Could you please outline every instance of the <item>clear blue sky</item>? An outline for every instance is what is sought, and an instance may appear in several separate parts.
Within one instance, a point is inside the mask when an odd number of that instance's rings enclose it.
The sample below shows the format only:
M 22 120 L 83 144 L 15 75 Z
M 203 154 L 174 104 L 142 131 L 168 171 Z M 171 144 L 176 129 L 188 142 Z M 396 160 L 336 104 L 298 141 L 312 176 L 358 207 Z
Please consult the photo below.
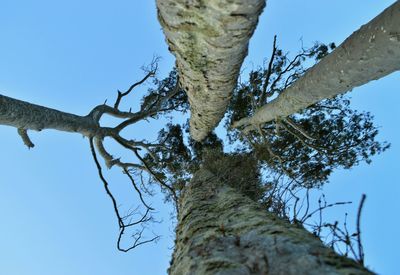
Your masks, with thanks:
M 164 237 L 156 244 L 145 245 L 127 254 L 118 252 L 115 247 L 117 225 L 110 203 L 103 190 L 90 155 L 87 141 L 78 135 L 46 131 L 30 135 L 37 146 L 32 151 L 25 148 L 13 128 L 0 126 L 0 275 L 59 275 L 63 274 L 86 275 L 165 274 L 169 263 L 173 237 L 173 226 L 169 220 L 170 207 L 159 200 L 155 204 L 164 222 L 154 230 Z M 162 56 L 160 76 L 164 76 L 173 67 L 174 59 L 168 52 L 157 20 L 154 1 L 100 1 L 0 0 L 0 93 L 13 97 L 78 114 L 87 114 L 95 104 L 103 103 L 106 98 L 114 100 L 116 89 L 123 89 L 142 76 L 139 68 L 150 61 L 154 54 Z M 379 139 L 391 141 L 392 149 L 373 159 L 372 165 L 361 165 L 349 171 L 337 171 L 325 189 L 329 201 L 348 200 L 358 202 L 362 192 L 368 195 L 362 223 L 367 266 L 382 274 L 396 274 L 399 242 L 397 229 L 400 225 L 397 217 L 400 209 L 397 199 L 400 193 L 399 180 L 400 131 L 398 127 L 400 95 L 398 91 L 400 74 L 396 73 L 390 76 L 352 91 L 354 106 L 361 110 L 371 111 L 375 116 L 376 123 L 381 126 Z M 261 64 L 264 57 L 269 56 L 273 34 L 278 34 L 278 43 L 285 49 L 295 52 L 300 45 L 300 37 L 309 46 L 315 41 L 339 43 L 363 24 L 371 19 L 394 1 L 348 0 L 327 1 L 307 0 L 269 1 L 251 43 L 249 56 L 244 66 L 248 68 Z M 124 194 L 125 202 L 130 199 L 125 179 L 116 171 L 107 174 L 115 190 Z M 142 124 L 133 133 L 138 139 L 155 135 L 153 128 Z M 330 218 L 343 217 L 345 210 L 354 216 L 356 205 L 331 211 Z M 138 102 L 132 99 L 132 105 Z

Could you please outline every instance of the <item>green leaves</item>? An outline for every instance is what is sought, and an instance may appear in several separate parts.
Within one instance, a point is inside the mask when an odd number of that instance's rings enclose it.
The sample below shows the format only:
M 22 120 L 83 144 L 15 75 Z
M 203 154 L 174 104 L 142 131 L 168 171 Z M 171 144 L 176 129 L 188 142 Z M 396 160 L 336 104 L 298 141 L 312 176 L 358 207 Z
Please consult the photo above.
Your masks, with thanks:
M 306 65 L 320 60 L 336 47 L 333 42 L 328 45 L 317 43 L 309 49 L 303 49 L 292 58 L 277 47 L 274 40 L 272 56 L 268 66 L 251 71 L 247 81 L 238 84 L 231 101 L 225 126 L 228 132 L 228 139 L 231 144 L 236 144 L 237 149 L 253 152 L 271 175 L 284 175 L 297 182 L 297 184 L 308 188 L 318 187 L 327 182 L 330 174 L 337 168 L 349 169 L 362 161 L 370 162 L 373 155 L 380 153 L 390 147 L 386 142 L 381 143 L 375 140 L 378 131 L 373 122 L 373 118 L 369 113 L 356 111 L 351 108 L 349 99 L 344 96 L 324 100 L 295 115 L 265 124 L 247 134 L 241 133 L 228 127 L 232 122 L 253 115 L 257 108 L 272 100 L 306 72 Z
M 141 111 L 146 111 L 156 113 L 152 117 L 156 118 L 161 115 L 165 115 L 175 111 L 185 112 L 189 109 L 189 105 L 186 93 L 179 87 L 179 83 L 177 73 L 175 67 L 166 78 L 161 80 L 156 79 L 153 81 L 154 87 L 149 89 L 147 95 L 142 98 Z
M 149 153 L 146 158 L 159 173 L 163 173 L 177 190 L 183 188 L 200 165 L 210 161 L 208 157 L 211 151 L 215 154 L 250 155 L 257 161 L 257 169 L 261 169 L 264 181 L 272 181 L 277 177 L 285 176 L 299 187 L 313 188 L 319 187 L 328 181 L 329 177 L 334 170 L 340 168 L 348 169 L 364 161 L 369 163 L 373 155 L 378 154 L 390 147 L 387 143 L 375 141 L 379 130 L 373 125 L 373 118 L 368 112 L 359 112 L 351 108 L 349 99 L 344 96 L 338 96 L 332 99 L 327 99 L 307 108 L 303 112 L 262 125 L 257 129 L 246 134 L 230 128 L 230 123 L 253 114 L 257 108 L 274 98 L 305 73 L 308 65 L 318 61 L 335 48 L 334 42 L 328 45 L 317 43 L 309 49 L 303 49 L 292 58 L 277 47 L 275 40 L 272 57 L 266 68 L 258 68 L 250 72 L 247 81 L 238 84 L 234 92 L 225 121 L 226 135 L 221 137 L 212 132 L 202 143 L 193 141 L 188 134 L 188 125 L 168 124 L 159 134 L 157 142 L 164 145 L 155 149 L 152 158 Z M 164 96 L 177 85 L 178 77 L 174 69 L 166 79 L 155 82 L 158 89 L 152 90 L 143 100 L 142 108 L 152 108 L 160 95 Z M 185 112 L 189 107 L 185 93 L 181 90 L 163 104 L 162 115 L 174 110 Z M 224 146 L 223 140 L 228 141 Z

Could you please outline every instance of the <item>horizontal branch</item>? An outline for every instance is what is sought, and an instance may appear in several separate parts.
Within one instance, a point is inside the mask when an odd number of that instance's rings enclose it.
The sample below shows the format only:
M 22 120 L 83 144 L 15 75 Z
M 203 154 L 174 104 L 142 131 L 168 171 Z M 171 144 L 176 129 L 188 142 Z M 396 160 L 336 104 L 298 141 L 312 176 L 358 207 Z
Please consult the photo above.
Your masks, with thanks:
M 81 116 L 64 112 L 50 108 L 30 103 L 2 95 L 0 95 L 0 125 L 6 125 L 14 127 L 18 129 L 33 130 L 40 131 L 44 129 L 51 129 L 68 132 L 73 132 L 80 133 L 86 136 L 93 135 L 99 128 L 98 123 L 89 116 Z

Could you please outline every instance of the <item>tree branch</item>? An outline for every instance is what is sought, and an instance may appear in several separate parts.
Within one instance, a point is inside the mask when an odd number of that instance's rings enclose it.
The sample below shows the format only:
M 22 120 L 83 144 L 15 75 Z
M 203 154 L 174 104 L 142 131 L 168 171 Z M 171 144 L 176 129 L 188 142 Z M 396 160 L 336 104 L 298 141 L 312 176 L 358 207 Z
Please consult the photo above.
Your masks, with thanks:
M 133 245 L 127 248 L 121 248 L 121 240 L 126 228 L 136 225 L 145 223 L 151 221 L 151 217 L 148 217 L 150 210 L 153 210 L 153 208 L 149 207 L 144 201 L 140 192 L 137 188 L 133 180 L 129 174 L 126 170 L 128 176 L 132 181 L 132 183 L 138 193 L 140 198 L 142 202 L 147 208 L 146 212 L 141 219 L 135 222 L 130 222 L 125 224 L 124 220 L 133 214 L 131 213 L 124 217 L 122 217 L 119 211 L 116 199 L 110 190 L 109 185 L 102 172 L 102 169 L 97 157 L 93 140 L 93 138 L 89 138 L 91 152 L 98 171 L 99 176 L 103 183 L 104 188 L 109 198 L 111 199 L 114 211 L 118 221 L 119 229 L 120 230 L 117 242 L 117 249 L 123 252 L 127 252 L 132 249 L 142 244 L 154 241 L 159 238 L 159 235 L 149 240 L 144 241 L 140 241 L 144 228 L 140 231 L 132 236 L 135 238 Z
M 118 90 L 117 98 L 115 103 L 114 105 L 114 109 L 118 109 L 122 98 L 128 95 L 138 86 L 142 84 L 146 81 L 151 77 L 155 76 L 156 72 L 158 68 L 158 64 L 159 58 L 155 58 L 151 63 L 150 68 L 147 74 L 139 81 L 131 85 L 125 92 L 121 92 Z
M 18 133 L 21 137 L 24 143 L 28 148 L 29 149 L 34 147 L 34 145 L 30 139 L 27 133 L 27 130 L 22 128 L 18 128 Z

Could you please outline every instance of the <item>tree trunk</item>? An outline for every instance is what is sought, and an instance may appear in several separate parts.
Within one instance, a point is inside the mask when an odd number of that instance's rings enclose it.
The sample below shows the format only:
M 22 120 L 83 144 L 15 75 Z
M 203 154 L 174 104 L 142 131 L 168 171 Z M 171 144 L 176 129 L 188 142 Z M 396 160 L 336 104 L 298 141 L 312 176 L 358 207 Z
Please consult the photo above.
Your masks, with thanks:
M 234 123 L 233 127 L 247 127 L 247 129 L 251 129 L 263 123 L 279 118 L 288 116 L 317 102 L 324 99 L 333 97 L 369 82 L 380 78 L 400 69 L 400 1 L 397 1 L 371 21 L 363 26 L 346 39 L 339 47 L 306 72 L 304 76 L 283 92 L 274 100 L 257 110 L 253 117 L 248 118 L 244 118 Z
M 262 209 L 256 202 L 245 196 L 211 171 L 203 167 L 194 176 L 191 182 L 185 189 L 180 199 L 180 211 L 176 233 L 176 244 L 170 268 L 169 274 L 179 275 L 188 274 L 280 274 L 285 275 L 298 274 L 372 274 L 370 272 L 352 260 L 339 255 L 329 248 L 323 245 L 321 241 L 303 228 L 289 223 L 278 218 Z
M 257 25 L 258 18 L 265 5 L 265 0 L 157 0 L 158 18 L 165 34 L 169 49 L 176 57 L 180 83 L 188 96 L 191 108 L 190 129 L 191 137 L 200 142 L 218 123 L 223 117 L 239 75 L 240 68 L 248 50 L 248 43 Z

